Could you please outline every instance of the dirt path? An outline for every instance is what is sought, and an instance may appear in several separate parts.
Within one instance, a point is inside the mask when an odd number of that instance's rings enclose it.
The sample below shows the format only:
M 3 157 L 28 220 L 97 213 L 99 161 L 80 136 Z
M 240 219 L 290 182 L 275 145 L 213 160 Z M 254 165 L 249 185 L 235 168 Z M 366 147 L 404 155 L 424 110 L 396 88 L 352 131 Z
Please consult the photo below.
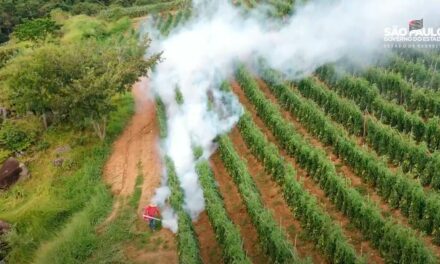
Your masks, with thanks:
M 142 209 L 153 196 L 155 188 L 160 185 L 161 171 L 161 167 L 160 158 L 157 145 L 159 131 L 155 113 L 155 102 L 147 96 L 148 83 L 147 79 L 143 78 L 133 86 L 133 94 L 135 99 L 136 111 L 123 133 L 115 142 L 113 146 L 113 152 L 104 169 L 104 179 L 111 187 L 113 193 L 117 198 L 112 211 L 105 223 L 112 221 L 118 214 L 122 206 L 126 204 L 128 197 L 133 193 L 137 176 L 142 172 L 143 178 L 142 193 L 137 212 L 138 214 L 137 229 L 141 232 L 147 232 L 147 228 L 141 217 Z M 150 241 L 156 241 L 156 246 L 139 249 L 133 247 L 129 245 L 126 250 L 127 255 L 134 263 L 152 263 L 160 260 L 166 263 L 177 263 L 177 253 L 174 236 L 170 231 L 164 229 L 151 235 Z
M 302 167 L 291 157 L 283 149 L 279 147 L 280 152 L 285 159 L 292 164 L 297 172 L 297 176 L 304 186 L 312 195 L 316 197 L 319 203 L 333 220 L 335 224 L 339 224 L 348 240 L 354 247 L 359 255 L 365 256 L 371 263 L 383 263 L 383 260 L 377 250 L 372 247 L 370 241 L 365 241 L 360 231 L 352 226 L 349 219 L 341 213 L 325 194 L 323 190 L 319 187 Z M 252 104 L 250 103 L 237 83 L 233 81 L 232 86 L 234 92 L 238 97 L 241 103 L 242 103 L 252 116 L 254 121 L 257 125 L 265 134 L 270 142 L 274 143 L 275 145 L 279 146 L 278 142 L 264 123 L 258 116 Z M 275 98 L 263 88 L 262 89 L 268 99 L 275 103 L 277 103 Z M 284 117 L 290 114 L 288 112 L 282 111 Z
M 211 226 L 209 218 L 206 211 L 203 211 L 200 215 L 196 223 L 194 223 L 194 229 L 198 237 L 200 245 L 200 252 L 203 262 L 211 264 L 223 263 L 222 258 L 222 251 L 216 239 L 216 236 L 213 227 Z

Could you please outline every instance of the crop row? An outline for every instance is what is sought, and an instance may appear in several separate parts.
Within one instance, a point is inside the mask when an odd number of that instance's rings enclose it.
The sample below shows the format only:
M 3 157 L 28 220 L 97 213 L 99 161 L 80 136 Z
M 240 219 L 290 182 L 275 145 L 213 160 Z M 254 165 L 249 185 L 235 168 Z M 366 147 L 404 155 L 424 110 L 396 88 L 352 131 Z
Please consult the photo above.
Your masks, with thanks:
M 290 0 L 291 1 L 279 0 L 268 0 L 267 2 L 275 8 L 276 12 L 277 13 L 273 15 L 276 16 L 283 17 L 290 14 L 293 10 L 294 1 Z
M 300 220 L 301 224 L 308 236 L 330 261 L 332 263 L 344 263 L 348 264 L 362 262 L 357 259 L 355 251 L 344 236 L 340 227 L 332 222 L 332 219 L 321 208 L 313 195 L 309 194 L 304 186 L 296 180 L 295 175 L 296 173 L 292 166 L 285 161 L 275 145 L 269 142 L 265 136 L 252 120 L 251 116 L 246 112 L 240 119 L 238 123 L 238 127 L 243 138 L 246 144 L 253 154 L 264 166 L 266 172 L 271 174 L 274 180 L 281 186 L 285 200 L 291 209 L 295 217 Z
M 167 10 L 174 9 L 184 6 L 188 5 L 190 1 L 186 0 L 174 0 L 174 1 L 154 3 L 155 4 L 150 4 L 139 6 L 133 6 L 124 8 L 118 7 L 107 9 L 103 11 L 99 14 L 101 17 L 115 19 L 127 16 L 132 18 L 136 17 L 140 17 L 144 16 L 148 14 L 155 13 Z
M 197 162 L 196 169 L 200 183 L 203 189 L 204 199 L 205 197 L 206 210 L 211 223 L 215 231 L 217 240 L 222 247 L 223 253 L 223 260 L 227 263 L 251 263 L 247 256 L 243 248 L 243 242 L 240 234 L 237 228 L 228 216 L 224 205 L 223 198 L 220 193 L 216 184 L 213 173 L 209 165 L 209 161 L 204 160 Z
M 361 110 L 352 102 L 339 97 L 334 91 L 326 89 L 323 85 L 319 84 L 310 77 L 299 82 L 297 88 L 304 97 L 311 99 L 319 105 L 321 109 L 330 115 L 332 119 L 346 127 L 349 133 L 364 137 L 376 152 L 381 155 L 386 154 L 394 162 L 402 166 L 404 172 L 411 170 L 419 177 L 424 185 L 430 185 L 436 189 L 440 189 L 440 171 L 435 168 L 440 166 L 440 154 L 431 155 L 425 145 L 419 145 L 407 138 L 401 136 L 398 132 L 391 128 L 382 124 L 374 118 L 368 116 L 364 116 Z
M 171 193 L 169 200 L 170 204 L 176 213 L 178 220 L 178 224 L 177 241 L 178 247 L 179 263 L 202 263 L 200 256 L 199 242 L 193 227 L 192 220 L 183 208 L 184 194 L 180 186 L 180 183 L 176 173 L 174 164 L 171 158 L 166 156 L 165 159 L 165 163 L 168 179 L 168 183 Z
M 394 173 L 390 171 L 385 163 L 377 159 L 374 155 L 363 149 L 357 146 L 356 142 L 346 137 L 343 130 L 334 125 L 330 119 L 324 114 L 314 102 L 300 97 L 291 89 L 284 85 L 271 82 L 271 76 L 266 73 L 264 78 L 270 83 L 269 87 L 282 103 L 282 106 L 299 118 L 309 131 L 319 137 L 324 143 L 332 146 L 336 154 L 344 159 L 364 181 L 373 184 L 378 190 L 379 195 L 389 202 L 393 208 L 400 208 L 402 213 L 409 218 L 411 224 L 416 227 L 434 236 L 434 243 L 440 244 L 440 200 L 438 194 L 430 192 L 426 194 L 419 183 L 406 177 L 400 173 Z
M 172 29 L 176 28 L 179 24 L 184 22 L 184 21 L 188 20 L 191 15 L 191 9 L 189 8 L 185 8 L 174 14 L 169 13 L 165 15 L 161 15 L 157 17 L 156 18 L 155 27 L 160 31 L 162 35 L 166 36 L 170 33 Z
M 417 88 L 402 78 L 400 74 L 387 71 L 380 68 L 369 68 L 364 75 L 369 82 L 376 85 L 382 95 L 391 100 L 395 100 L 400 104 L 404 105 L 408 111 L 418 111 L 422 117 L 427 118 L 435 116 L 440 117 L 440 94 L 426 89 Z
M 286 236 L 284 231 L 277 223 L 273 217 L 271 211 L 265 208 L 262 202 L 260 193 L 247 169 L 247 165 L 240 157 L 234 149 L 230 139 L 224 135 L 218 138 L 219 147 L 218 149 L 224 165 L 236 184 L 243 200 L 245 202 L 248 213 L 257 231 L 261 244 L 266 252 L 271 258 L 274 263 L 297 263 L 302 262 L 297 255 L 296 251 Z
M 408 112 L 401 106 L 389 102 L 381 97 L 377 87 L 373 86 L 367 81 L 363 79 L 350 76 L 345 76 L 339 79 L 333 66 L 326 65 L 321 67 L 315 72 L 324 80 L 340 95 L 353 100 L 358 104 L 360 108 L 370 112 L 383 122 L 403 132 L 414 136 L 415 140 L 419 142 L 423 141 L 427 143 L 429 149 L 433 151 L 440 149 L 440 126 L 438 119 L 434 118 L 425 123 L 424 120 L 417 115 Z
M 419 49 L 405 49 L 401 52 L 397 52 L 398 56 L 402 57 L 403 59 L 408 60 L 414 63 L 420 62 L 422 64 L 428 69 L 432 69 L 435 71 L 439 71 L 440 69 L 440 54 L 435 50 L 423 50 L 423 51 Z
M 156 97 L 156 114 L 158 122 L 159 128 L 159 134 L 162 139 L 167 137 L 167 119 L 166 108 L 163 102 L 160 97 Z
M 386 67 L 392 71 L 402 74 L 406 79 L 422 87 L 427 87 L 433 90 L 440 91 L 440 73 L 431 69 L 427 68 L 425 65 L 420 62 L 415 62 L 407 61 L 402 58 L 397 56 L 393 56 L 387 64 Z
M 330 198 L 339 210 L 345 214 L 357 228 L 361 230 L 365 237 L 371 240 L 373 245 L 379 250 L 386 261 L 398 263 L 435 263 L 436 261 L 432 254 L 415 234 L 410 230 L 383 218 L 377 207 L 348 185 L 347 181 L 337 173 L 333 163 L 327 158 L 325 154 L 309 144 L 294 128 L 291 124 L 284 119 L 276 106 L 269 101 L 259 89 L 258 85 L 246 71 L 244 67 L 240 67 L 237 72 L 236 77 L 248 98 L 254 105 L 259 115 L 288 154 L 295 158 L 300 166 L 304 167 Z M 330 128 L 319 119 L 309 122 L 316 122 L 320 130 L 326 130 Z M 288 100 L 281 100 L 281 106 L 288 108 L 293 108 L 295 104 Z M 341 137 L 337 144 L 344 147 L 351 144 Z M 313 113 L 314 106 L 310 104 L 309 113 L 303 112 L 304 116 Z M 335 136 L 331 134 L 329 140 Z M 304 117 L 302 121 L 308 121 Z M 278 86 L 275 90 L 280 90 Z

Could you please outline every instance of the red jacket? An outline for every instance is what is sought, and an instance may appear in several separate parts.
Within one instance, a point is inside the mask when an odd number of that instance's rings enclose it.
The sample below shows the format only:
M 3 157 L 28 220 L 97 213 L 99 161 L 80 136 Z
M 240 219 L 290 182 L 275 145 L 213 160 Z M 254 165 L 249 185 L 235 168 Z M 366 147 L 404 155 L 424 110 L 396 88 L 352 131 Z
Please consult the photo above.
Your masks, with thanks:
M 146 216 L 155 217 L 157 217 L 159 213 L 159 211 L 157 207 L 155 206 L 147 206 L 146 208 L 145 206 L 144 213 L 144 219 L 147 219 Z

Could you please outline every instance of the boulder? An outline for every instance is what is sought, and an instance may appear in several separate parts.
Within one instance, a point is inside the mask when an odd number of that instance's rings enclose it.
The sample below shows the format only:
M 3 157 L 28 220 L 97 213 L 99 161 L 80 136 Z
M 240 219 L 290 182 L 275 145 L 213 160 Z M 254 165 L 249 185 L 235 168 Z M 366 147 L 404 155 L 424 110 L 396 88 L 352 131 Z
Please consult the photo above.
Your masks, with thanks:
M 17 182 L 20 177 L 20 172 L 21 174 L 23 169 L 20 167 L 20 163 L 17 160 L 13 158 L 8 158 L 3 164 L 0 168 L 0 189 L 5 189 L 7 188 L 16 182 Z

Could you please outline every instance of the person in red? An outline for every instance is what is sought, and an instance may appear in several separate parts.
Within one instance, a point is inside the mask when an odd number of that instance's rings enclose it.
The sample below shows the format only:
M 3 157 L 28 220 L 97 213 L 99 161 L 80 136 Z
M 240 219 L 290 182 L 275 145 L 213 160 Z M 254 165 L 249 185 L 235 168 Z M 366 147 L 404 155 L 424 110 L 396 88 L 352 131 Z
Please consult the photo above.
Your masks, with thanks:
M 143 217 L 145 221 L 149 221 L 149 226 L 152 231 L 154 231 L 156 228 L 156 222 L 159 221 L 160 221 L 159 216 L 159 211 L 158 207 L 154 204 L 151 204 L 145 207 Z

